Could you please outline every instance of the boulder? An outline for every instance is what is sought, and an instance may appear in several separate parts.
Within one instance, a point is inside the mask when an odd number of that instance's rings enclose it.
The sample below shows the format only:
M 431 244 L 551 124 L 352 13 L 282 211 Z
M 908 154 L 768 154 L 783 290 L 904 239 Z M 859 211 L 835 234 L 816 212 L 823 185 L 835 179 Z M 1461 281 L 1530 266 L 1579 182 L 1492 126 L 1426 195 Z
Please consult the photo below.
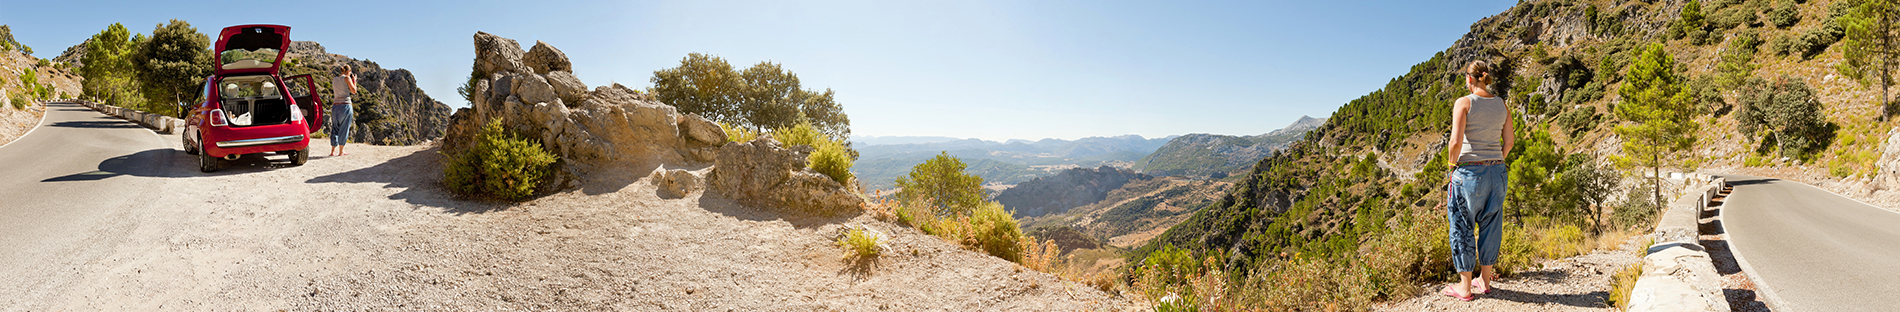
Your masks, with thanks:
M 679 121 L 679 127 L 683 133 L 687 134 L 687 137 L 697 142 L 717 146 L 726 143 L 728 139 L 727 135 L 724 130 L 717 123 L 696 114 L 689 113 L 681 117 Z
M 1888 190 L 1900 188 L 1900 128 L 1893 128 L 1889 132 L 1886 142 L 1882 146 L 1882 153 L 1877 163 L 1877 173 L 1873 182 L 1875 190 Z
M 583 102 L 586 96 L 588 91 L 585 84 L 576 76 L 570 72 L 565 70 L 549 72 L 543 76 L 552 87 L 555 93 L 561 100 L 570 105 L 577 105 Z
M 835 216 L 860 212 L 861 200 L 836 181 L 807 168 L 808 149 L 786 149 L 768 134 L 749 142 L 726 144 L 718 148 L 715 164 L 709 183 L 712 190 L 745 205 L 778 210 L 782 213 L 812 216 Z
M 474 45 L 476 53 L 476 69 L 483 73 L 501 73 L 505 72 L 522 73 L 533 73 L 532 69 L 523 64 L 522 58 L 525 53 L 517 42 L 513 40 L 478 31 L 474 36 Z
M 555 71 L 572 71 L 572 66 L 566 55 L 558 49 L 553 47 L 545 42 L 537 40 L 536 44 L 530 49 L 522 59 L 526 66 L 530 67 L 535 74 L 545 74 Z
M 520 96 L 522 102 L 531 104 L 538 103 L 551 103 L 560 98 L 556 95 L 554 88 L 544 76 L 529 74 L 514 75 L 512 79 L 512 89 L 514 95 Z
M 663 197 L 678 198 L 685 197 L 693 193 L 703 189 L 703 181 L 699 176 L 690 171 L 678 169 L 655 171 L 650 178 L 650 182 L 656 186 Z

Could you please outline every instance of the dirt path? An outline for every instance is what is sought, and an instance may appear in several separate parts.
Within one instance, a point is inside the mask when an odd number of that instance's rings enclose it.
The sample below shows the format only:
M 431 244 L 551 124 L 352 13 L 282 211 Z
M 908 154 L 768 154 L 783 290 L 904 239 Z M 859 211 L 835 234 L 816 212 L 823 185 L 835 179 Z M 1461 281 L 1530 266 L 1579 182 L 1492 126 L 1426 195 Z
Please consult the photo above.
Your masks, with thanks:
M 124 238 L 101 247 L 104 257 L 64 260 L 74 282 L 25 306 L 49 310 L 600 310 L 1114 310 L 1128 306 L 1127 300 L 982 254 L 961 250 L 942 240 L 864 216 L 831 219 L 788 217 L 699 194 L 677 199 L 661 199 L 647 181 L 623 178 L 518 204 L 469 200 L 448 194 L 439 184 L 438 150 L 424 146 L 392 147 L 351 145 L 349 157 L 315 157 L 302 167 L 286 167 L 284 156 L 246 159 L 211 176 L 196 172 L 194 159 L 180 152 L 165 156 L 163 168 L 147 175 L 169 191 L 131 210 Z M 840 228 L 859 223 L 892 235 L 888 256 L 869 262 L 845 261 L 831 241 Z
M 1623 267 L 1637 263 L 1641 259 L 1637 256 L 1643 236 L 1636 236 L 1616 250 L 1598 250 L 1588 254 L 1544 262 L 1541 269 L 1520 273 L 1513 277 L 1503 279 L 1491 294 L 1481 295 L 1475 300 L 1466 303 L 1436 293 L 1445 283 L 1422 285 L 1428 292 L 1409 299 L 1376 306 L 1375 311 L 1613 311 L 1607 304 L 1612 276 Z

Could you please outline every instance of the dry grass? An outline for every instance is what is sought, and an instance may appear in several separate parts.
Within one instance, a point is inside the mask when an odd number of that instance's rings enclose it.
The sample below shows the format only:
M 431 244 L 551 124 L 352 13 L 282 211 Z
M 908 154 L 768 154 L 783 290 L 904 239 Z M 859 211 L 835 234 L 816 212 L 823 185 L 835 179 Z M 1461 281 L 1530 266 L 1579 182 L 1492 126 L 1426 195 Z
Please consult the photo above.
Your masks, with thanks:
M 1608 300 L 1610 305 L 1619 309 L 1625 309 L 1629 303 L 1631 290 L 1642 273 L 1643 265 L 1639 262 L 1628 266 L 1614 275 L 1611 286 L 1611 292 Z

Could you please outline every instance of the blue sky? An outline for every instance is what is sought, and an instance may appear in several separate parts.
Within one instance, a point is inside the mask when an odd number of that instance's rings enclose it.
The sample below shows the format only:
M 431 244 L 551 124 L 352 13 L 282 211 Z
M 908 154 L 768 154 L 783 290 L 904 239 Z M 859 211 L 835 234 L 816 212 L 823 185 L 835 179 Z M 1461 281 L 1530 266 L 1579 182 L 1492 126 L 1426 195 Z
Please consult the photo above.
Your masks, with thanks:
M 654 70 L 674 66 L 689 52 L 719 55 L 740 68 L 769 59 L 797 73 L 806 88 L 835 90 L 858 136 L 943 136 L 994 140 L 1086 137 L 1131 134 L 1153 137 L 1191 133 L 1258 134 L 1285 126 L 1302 115 L 1325 117 L 1345 102 L 1376 89 L 1457 40 L 1478 19 L 1505 11 L 1516 1 L 912 1 L 265 1 L 234 8 L 229 1 L 172 1 L 0 0 L 0 24 L 9 24 L 18 40 L 36 49 L 36 57 L 50 58 L 116 22 L 143 34 L 172 18 L 186 20 L 208 35 L 225 26 L 254 23 L 290 24 L 294 40 L 317 40 L 331 52 L 376 61 L 386 68 L 408 68 L 430 95 L 454 107 L 468 106 L 452 91 L 470 71 L 473 33 L 481 30 L 521 41 L 526 48 L 541 39 L 563 50 L 574 61 L 576 74 L 591 86 L 619 83 L 645 89 Z

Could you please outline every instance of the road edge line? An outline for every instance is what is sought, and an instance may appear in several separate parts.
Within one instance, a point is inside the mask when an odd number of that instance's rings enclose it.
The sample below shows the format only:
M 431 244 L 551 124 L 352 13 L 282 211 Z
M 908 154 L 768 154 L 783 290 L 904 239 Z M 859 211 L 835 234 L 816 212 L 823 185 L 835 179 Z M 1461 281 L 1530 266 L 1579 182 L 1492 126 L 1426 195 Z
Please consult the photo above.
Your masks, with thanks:
M 5 144 L 0 144 L 0 148 L 3 148 L 12 144 L 13 143 L 25 138 L 43 126 L 46 119 L 46 115 L 50 114 L 50 110 L 42 112 L 40 119 L 33 128 L 13 140 L 8 142 Z M 61 102 L 63 103 L 74 104 L 67 102 Z M 40 105 L 44 107 L 44 102 Z
M 1736 202 L 1736 195 L 1739 188 L 1731 189 L 1731 194 L 1726 197 L 1723 208 L 1719 215 L 1723 219 L 1722 228 L 1727 240 L 1730 253 L 1735 259 L 1742 272 L 1748 277 L 1756 290 L 1758 299 L 1762 300 L 1769 310 L 1774 311 L 1787 310 L 1788 305 L 1769 284 L 1748 262 L 1736 242 L 1737 238 L 1727 228 L 1730 223 L 1726 216 L 1729 209 L 1733 208 L 1732 203 Z M 1789 180 L 1775 178 L 1784 181 Z M 1724 178 L 1726 184 L 1727 177 Z

